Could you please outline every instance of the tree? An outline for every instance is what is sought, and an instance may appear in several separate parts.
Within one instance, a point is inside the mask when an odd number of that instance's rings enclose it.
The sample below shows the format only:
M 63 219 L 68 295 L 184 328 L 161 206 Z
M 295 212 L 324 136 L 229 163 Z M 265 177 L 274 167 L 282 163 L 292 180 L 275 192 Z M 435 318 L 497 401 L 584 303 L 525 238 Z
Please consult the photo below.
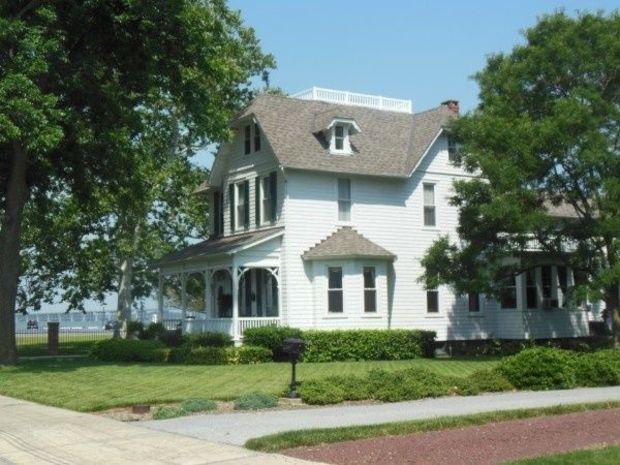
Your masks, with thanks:
M 576 270 L 580 280 L 573 293 L 575 299 L 587 293 L 593 298 L 603 298 L 613 319 L 616 344 L 620 344 L 620 320 L 617 285 L 620 281 L 620 15 L 616 12 L 609 14 L 582 14 L 573 19 L 562 12 L 542 17 L 536 25 L 524 33 L 526 43 L 515 47 L 510 54 L 491 55 L 485 68 L 474 77 L 480 86 L 480 103 L 475 110 L 454 121 L 450 130 L 461 146 L 461 161 L 469 172 L 480 174 L 479 178 L 455 182 L 451 203 L 459 208 L 458 243 L 445 236 L 437 240 L 422 259 L 425 272 L 421 279 L 429 288 L 442 284 L 452 285 L 458 293 L 476 291 L 497 295 L 503 280 L 536 265 L 536 254 L 530 253 L 533 247 Z M 569 211 L 573 217 L 549 215 L 554 208 Z
M 96 234 L 102 227 L 97 221 L 103 208 L 98 192 L 109 192 L 112 198 L 118 198 L 127 186 L 127 174 L 132 167 L 141 137 L 151 128 L 153 116 L 162 124 L 176 127 L 176 132 L 196 145 L 226 136 L 228 119 L 240 101 L 251 92 L 251 77 L 260 75 L 273 66 L 273 57 L 263 54 L 252 29 L 243 25 L 238 12 L 229 10 L 224 0 L 95 0 L 87 2 L 25 0 L 0 4 L 0 364 L 16 362 L 14 314 L 19 279 L 25 210 L 34 214 L 28 216 L 34 230 L 53 220 L 47 213 L 72 208 L 87 222 L 69 228 L 76 238 Z M 31 239 L 37 235 L 25 232 Z

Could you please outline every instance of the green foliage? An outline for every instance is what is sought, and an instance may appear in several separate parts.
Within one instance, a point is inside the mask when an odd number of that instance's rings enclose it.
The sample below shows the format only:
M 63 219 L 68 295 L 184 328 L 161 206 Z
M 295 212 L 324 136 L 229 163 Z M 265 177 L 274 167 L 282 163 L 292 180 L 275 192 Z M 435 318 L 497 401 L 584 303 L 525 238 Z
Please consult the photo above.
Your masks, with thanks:
M 186 343 L 187 339 L 182 333 L 181 330 L 167 330 L 158 336 L 158 340 L 164 344 L 168 347 L 178 347 Z
M 524 350 L 518 354 L 504 359 L 500 362 L 498 369 L 501 374 L 505 376 L 508 381 L 518 389 L 544 390 L 553 389 L 568 389 L 576 386 L 575 361 L 576 355 L 572 352 L 559 349 L 538 347 Z
M 586 386 L 591 387 L 620 385 L 620 351 L 612 349 L 593 353 L 583 354 L 576 358 L 575 363 L 576 383 L 580 386 Z
M 157 322 L 158 323 L 152 322 L 139 334 L 139 338 L 145 340 L 160 340 L 160 338 L 166 334 L 167 330 L 163 323 Z
M 303 332 L 302 337 L 308 344 L 302 359 L 307 362 L 320 362 L 354 360 L 390 360 L 411 359 L 423 356 L 433 356 L 435 332 L 416 330 L 342 330 L 326 331 L 312 330 Z
M 450 385 L 449 379 L 429 370 L 412 368 L 404 370 L 392 372 L 388 372 L 381 370 L 374 370 L 369 373 L 369 380 L 374 399 L 389 402 L 395 402 L 409 400 L 413 400 L 428 397 L 436 397 L 449 394 Z
M 196 398 L 192 399 L 188 399 L 182 402 L 179 407 L 184 411 L 190 413 L 204 411 L 212 411 L 217 409 L 217 404 L 213 400 L 201 398 Z
M 244 345 L 240 347 L 230 348 L 228 362 L 232 364 L 250 364 L 263 363 L 272 361 L 273 357 L 272 351 L 267 348 L 259 346 Z
M 346 400 L 350 401 L 363 400 L 372 398 L 371 385 L 367 377 L 351 375 L 349 376 L 333 376 L 314 380 L 304 381 L 299 387 L 298 392 L 305 403 L 313 405 L 322 405 L 338 403 Z
M 113 339 L 100 341 L 95 344 L 91 350 L 90 357 L 100 361 L 123 362 L 158 362 L 162 361 L 162 354 L 160 350 L 164 347 L 160 342 L 156 341 L 140 340 Z
M 129 321 L 128 320 L 126 329 L 128 337 L 129 336 L 137 335 L 139 336 L 144 330 L 144 326 L 142 322 L 140 321 Z
M 514 386 L 497 370 L 484 369 L 486 370 L 480 370 L 473 373 L 465 378 L 461 378 L 455 379 L 453 384 L 455 385 L 457 394 L 466 395 L 475 395 L 486 392 L 500 392 L 513 390 Z
M 186 355 L 184 363 L 190 365 L 220 365 L 227 364 L 228 360 L 226 348 L 216 347 L 198 347 L 190 350 Z
M 274 395 L 258 392 L 254 392 L 238 397 L 234 402 L 234 410 L 256 410 L 276 407 L 278 403 L 278 398 Z
M 192 346 L 199 347 L 227 347 L 233 345 L 232 335 L 231 337 L 228 333 L 218 332 L 205 332 L 200 334 L 192 335 L 188 338 Z
M 303 336 L 301 330 L 284 326 L 267 326 L 265 327 L 250 328 L 244 331 L 243 340 L 245 344 L 264 347 L 270 349 L 274 355 L 275 360 L 283 359 L 282 349 L 284 341 L 289 338 L 299 338 Z
M 180 407 L 159 407 L 154 411 L 153 416 L 153 420 L 160 420 L 174 418 L 186 415 L 186 411 Z

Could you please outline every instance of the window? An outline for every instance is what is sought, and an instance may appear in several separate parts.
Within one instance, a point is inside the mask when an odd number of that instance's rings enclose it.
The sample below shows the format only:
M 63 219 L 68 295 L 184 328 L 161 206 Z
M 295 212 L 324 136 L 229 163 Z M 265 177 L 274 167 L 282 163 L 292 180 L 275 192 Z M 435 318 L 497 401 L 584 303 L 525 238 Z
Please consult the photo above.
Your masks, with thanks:
M 438 292 L 435 288 L 435 290 L 427 290 L 427 312 L 430 313 L 437 313 L 439 312 L 438 303 Z
M 564 308 L 568 301 L 568 274 L 566 266 L 557 266 L 558 283 L 559 291 L 561 291 L 561 296 L 558 296 L 558 301 L 561 302 L 560 307 Z
M 450 163 L 456 163 L 458 160 L 458 151 L 456 142 L 453 137 L 448 137 L 448 158 Z
M 342 275 L 342 267 L 328 267 L 328 312 L 333 313 L 343 313 L 343 298 Z
M 249 185 L 248 181 L 244 181 L 235 185 L 236 197 L 236 219 L 235 228 L 238 229 L 244 228 L 248 226 L 249 207 L 248 200 L 248 195 Z
M 344 126 L 340 125 L 336 125 L 334 129 L 334 149 L 337 151 L 344 151 L 345 135 L 345 131 Z
M 350 179 L 344 179 L 340 178 L 342 179 L 338 179 L 338 217 L 339 221 L 351 221 L 351 184 Z
M 536 274 L 536 269 L 531 269 L 526 271 L 526 304 L 528 309 L 534 309 L 538 308 L 538 290 Z
M 512 276 L 506 279 L 504 285 L 500 291 L 500 301 L 502 309 L 517 309 L 517 293 L 516 278 Z
M 261 134 L 259 126 L 255 122 L 254 127 L 254 150 L 255 152 L 260 150 L 261 148 Z
M 363 267 L 364 291 L 364 311 L 367 313 L 371 313 L 376 312 L 376 282 L 375 267 Z
M 250 154 L 251 152 L 251 125 L 246 125 L 244 131 L 244 137 L 245 135 L 244 142 L 244 153 L 246 154 Z
M 260 192 L 261 194 L 261 223 L 263 224 L 271 222 L 272 218 L 271 205 L 271 189 L 270 176 L 261 178 L 260 184 L 261 186 Z
M 435 184 L 423 184 L 424 218 L 424 226 L 436 226 L 435 198 Z
M 475 293 L 469 293 L 468 298 L 468 302 L 469 312 L 479 312 L 480 310 L 480 298 L 478 292 L 473 292 Z

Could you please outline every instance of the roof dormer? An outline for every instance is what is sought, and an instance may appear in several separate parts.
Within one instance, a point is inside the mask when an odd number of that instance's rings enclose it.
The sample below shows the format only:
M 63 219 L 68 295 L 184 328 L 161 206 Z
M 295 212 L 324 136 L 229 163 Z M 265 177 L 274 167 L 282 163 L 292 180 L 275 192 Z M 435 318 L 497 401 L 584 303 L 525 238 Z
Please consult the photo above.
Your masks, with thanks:
M 362 131 L 361 130 L 357 123 L 352 118 L 338 117 L 331 117 L 329 120 L 325 121 L 318 127 L 316 132 L 322 132 L 326 140 L 329 144 L 329 152 L 333 154 L 344 155 L 352 154 L 353 152 L 349 137 Z

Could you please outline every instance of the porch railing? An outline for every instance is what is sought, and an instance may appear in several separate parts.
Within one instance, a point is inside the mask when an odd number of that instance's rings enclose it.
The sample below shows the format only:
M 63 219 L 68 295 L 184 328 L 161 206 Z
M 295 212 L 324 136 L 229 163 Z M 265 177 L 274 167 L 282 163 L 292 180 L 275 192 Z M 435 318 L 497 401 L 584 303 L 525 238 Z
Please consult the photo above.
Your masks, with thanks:
M 278 326 L 280 322 L 280 317 L 243 317 L 238 319 L 237 334 L 242 337 L 245 330 L 252 328 L 268 326 Z

